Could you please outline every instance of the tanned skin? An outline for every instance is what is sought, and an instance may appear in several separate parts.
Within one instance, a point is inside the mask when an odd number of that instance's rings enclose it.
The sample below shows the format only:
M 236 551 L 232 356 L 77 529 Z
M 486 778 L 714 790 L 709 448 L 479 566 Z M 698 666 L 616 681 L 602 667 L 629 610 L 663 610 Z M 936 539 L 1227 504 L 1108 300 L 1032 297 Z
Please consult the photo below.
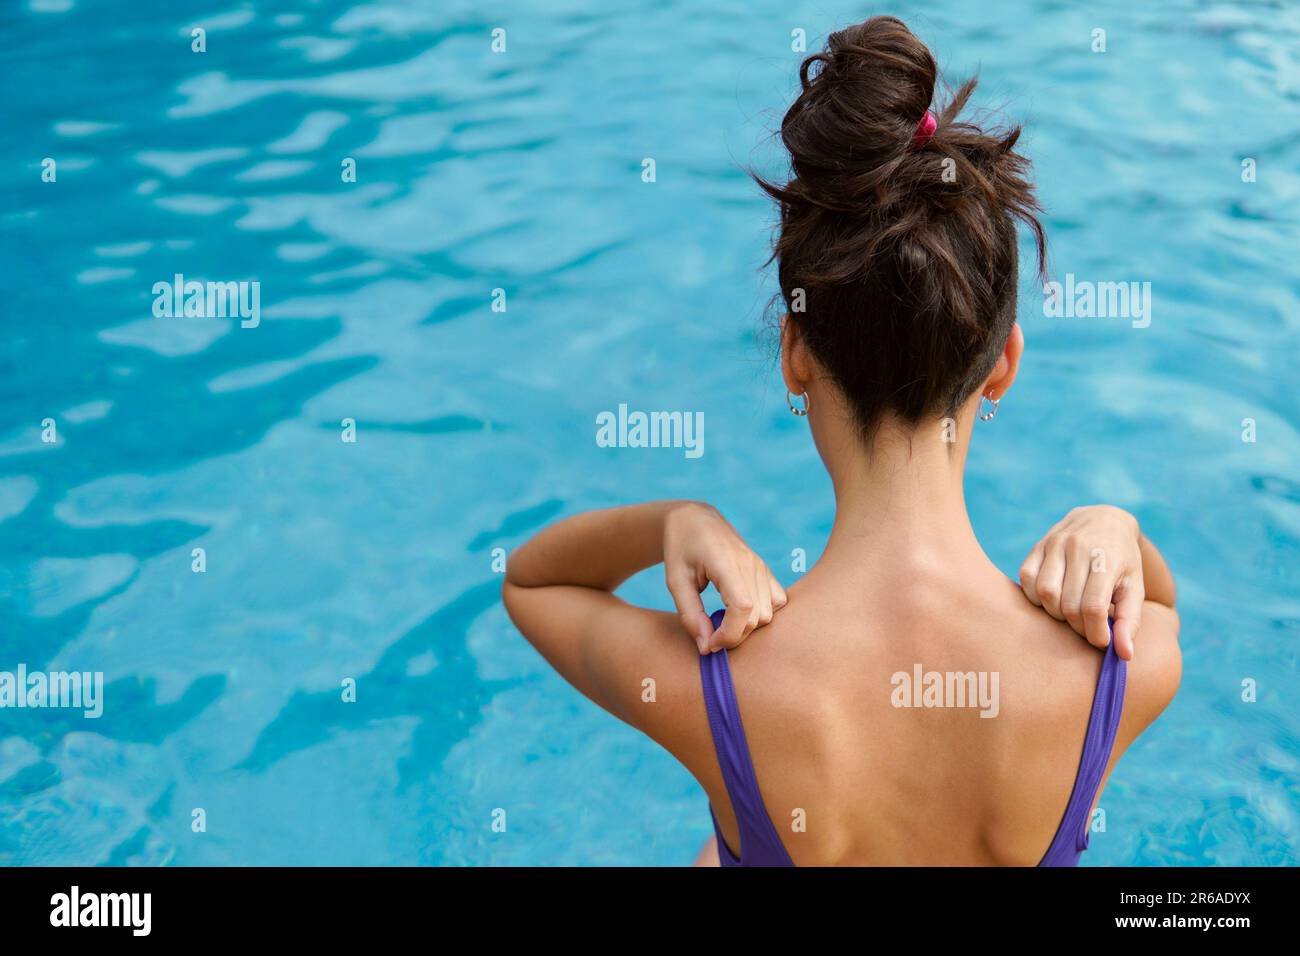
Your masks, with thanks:
M 716 510 L 700 502 L 661 501 L 581 514 L 548 527 L 511 555 L 504 590 L 505 607 L 521 632 L 565 679 L 592 700 L 657 741 L 689 769 L 707 793 L 729 848 L 743 852 L 706 719 L 697 657 L 728 647 L 741 713 L 766 807 L 797 865 L 1035 865 L 1052 841 L 1073 786 L 1111 617 L 1117 654 L 1129 661 L 1123 716 L 1107 772 L 1174 697 L 1181 671 L 1174 583 L 1166 563 L 1129 513 L 1106 505 L 1075 508 L 1036 544 L 1021 567 L 1019 587 L 995 568 L 976 539 L 964 502 L 963 475 L 980 396 L 1003 399 L 1015 381 L 1024 339 L 1017 325 L 987 380 L 957 411 L 955 432 L 939 418 L 912 428 L 887 420 L 866 444 L 844 399 L 787 320 L 782 329 L 782 371 L 791 393 L 808 395 L 808 424 L 835 489 L 836 517 L 822 557 L 787 591 Z M 894 707 L 890 676 L 919 664 L 929 671 L 998 672 L 1000 691 L 998 717 L 985 720 L 975 709 Z M 677 612 L 636 608 L 613 594 L 629 576 L 662 562 Z M 723 626 L 714 632 L 699 596 L 711 581 L 728 607 Z M 655 701 L 642 701 L 646 678 L 655 680 Z M 697 862 L 717 864 L 712 840 Z M 790 827 L 796 812 L 807 822 L 802 832 Z

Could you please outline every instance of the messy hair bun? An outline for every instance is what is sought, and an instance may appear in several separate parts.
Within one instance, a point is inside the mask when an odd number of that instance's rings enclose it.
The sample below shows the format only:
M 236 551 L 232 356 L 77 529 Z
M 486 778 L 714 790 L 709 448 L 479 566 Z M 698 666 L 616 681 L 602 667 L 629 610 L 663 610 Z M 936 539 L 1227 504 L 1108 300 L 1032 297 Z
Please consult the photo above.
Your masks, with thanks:
M 928 48 L 897 19 L 882 15 L 830 35 L 825 50 L 807 57 L 800 70 L 801 91 L 782 120 L 781 137 L 790 155 L 792 177 L 783 185 L 757 180 L 780 205 L 780 228 L 773 252 L 786 305 L 812 351 L 852 403 L 863 431 L 869 435 L 888 412 L 913 425 L 928 415 L 951 414 L 989 374 L 1014 324 L 1018 265 L 1015 219 L 1028 225 L 1037 239 L 1039 273 L 1045 273 L 1045 241 L 1025 159 L 1013 151 L 1021 128 L 990 131 L 958 118 L 976 84 L 967 80 L 927 125 L 939 71 Z

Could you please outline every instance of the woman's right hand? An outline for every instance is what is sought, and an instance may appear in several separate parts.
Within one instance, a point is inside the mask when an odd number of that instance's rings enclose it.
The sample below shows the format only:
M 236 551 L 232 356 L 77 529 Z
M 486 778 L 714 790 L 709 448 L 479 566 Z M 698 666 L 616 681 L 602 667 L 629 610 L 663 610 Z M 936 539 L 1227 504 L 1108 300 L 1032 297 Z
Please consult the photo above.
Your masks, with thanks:
M 663 549 L 666 581 L 683 625 L 695 641 L 702 655 L 737 646 L 755 630 L 770 622 L 775 612 L 787 603 L 786 593 L 767 567 L 714 507 L 698 502 L 684 502 L 672 510 L 665 519 Z M 716 632 L 699 596 L 710 582 L 714 585 L 726 607 L 724 620 Z
M 1111 639 L 1108 624 L 1112 606 L 1116 652 L 1124 660 L 1131 660 L 1146 595 L 1138 520 L 1122 509 L 1104 504 L 1073 509 L 1035 545 L 1020 568 L 1020 584 L 1027 598 L 1058 620 L 1064 621 L 1096 647 L 1105 648 Z

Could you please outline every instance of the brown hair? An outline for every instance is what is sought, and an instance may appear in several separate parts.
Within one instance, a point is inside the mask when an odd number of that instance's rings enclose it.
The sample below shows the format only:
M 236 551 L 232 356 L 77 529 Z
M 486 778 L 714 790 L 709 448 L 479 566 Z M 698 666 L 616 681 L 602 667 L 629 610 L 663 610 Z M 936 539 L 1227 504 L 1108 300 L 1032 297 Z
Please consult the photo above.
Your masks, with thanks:
M 926 415 L 951 414 L 990 373 L 1014 324 L 1018 270 L 1016 218 L 1029 225 L 1037 241 L 1039 274 L 1046 275 L 1045 240 L 1025 158 L 1013 151 L 1021 128 L 988 131 L 957 118 L 977 84 L 968 79 L 937 114 L 937 131 L 917 147 L 912 140 L 933 99 L 938 67 L 926 46 L 898 19 L 882 15 L 830 35 L 825 49 L 806 58 L 800 70 L 801 91 L 784 117 L 780 134 L 791 159 L 792 176 L 784 186 L 754 177 L 780 205 L 780 226 L 773 252 L 785 305 L 812 352 L 849 399 L 868 439 L 888 412 L 915 426 Z

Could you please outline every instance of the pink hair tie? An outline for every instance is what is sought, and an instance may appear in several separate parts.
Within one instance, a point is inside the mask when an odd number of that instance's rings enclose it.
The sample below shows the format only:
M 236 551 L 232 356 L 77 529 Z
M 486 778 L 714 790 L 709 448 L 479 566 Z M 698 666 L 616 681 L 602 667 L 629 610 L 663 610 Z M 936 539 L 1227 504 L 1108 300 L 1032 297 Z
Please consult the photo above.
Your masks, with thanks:
M 916 149 L 922 148 L 931 138 L 937 127 L 937 121 L 933 113 L 928 109 L 918 124 L 911 142 L 911 148 Z

